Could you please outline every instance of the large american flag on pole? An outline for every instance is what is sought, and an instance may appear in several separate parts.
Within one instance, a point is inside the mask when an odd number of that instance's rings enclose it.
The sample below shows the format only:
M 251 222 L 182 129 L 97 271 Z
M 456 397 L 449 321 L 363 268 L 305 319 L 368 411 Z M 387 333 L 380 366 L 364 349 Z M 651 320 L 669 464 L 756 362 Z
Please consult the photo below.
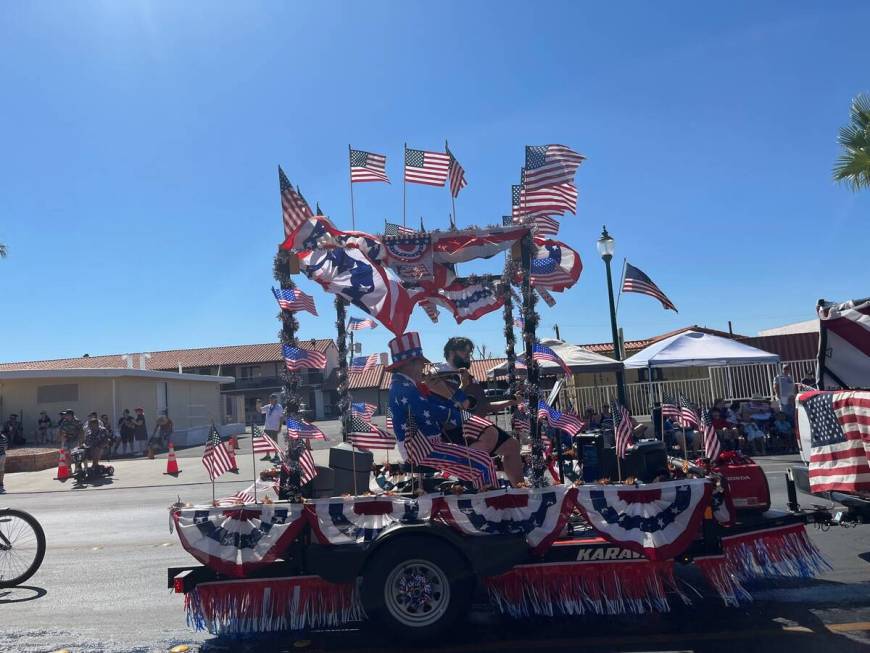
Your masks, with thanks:
M 715 462 L 718 458 L 721 451 L 721 447 L 718 436 L 712 422 L 711 411 L 708 409 L 702 410 L 700 427 L 703 438 L 705 457 L 711 461 Z
M 413 236 L 417 234 L 417 230 L 401 225 L 395 223 L 385 222 L 384 235 L 387 236 Z
M 202 462 L 208 473 L 209 477 L 212 481 L 228 471 L 235 469 L 235 463 L 234 458 L 223 443 L 216 427 L 212 424 L 203 454 Z
M 821 336 L 826 342 L 826 348 L 824 353 L 822 375 L 823 387 L 831 389 L 838 388 L 853 388 L 870 387 L 870 298 L 837 304 L 821 303 L 817 306 Z
M 616 401 L 611 402 L 614 427 L 614 432 L 616 448 L 616 455 L 620 458 L 625 458 L 629 447 L 631 443 L 633 427 L 630 415 L 627 409 Z
M 295 232 L 300 225 L 313 216 L 313 214 L 308 204 L 298 191 L 294 189 L 280 166 L 278 167 L 279 179 L 279 184 L 285 237 L 288 237 Z
M 622 289 L 623 292 L 631 292 L 643 294 L 653 297 L 659 300 L 664 308 L 679 312 L 671 301 L 645 273 L 638 268 L 626 262 L 625 269 L 625 274 Z
M 445 150 L 449 158 L 449 168 L 448 166 L 450 191 L 453 197 L 457 197 L 459 193 L 467 184 L 464 170 L 447 146 L 445 141 Z
M 810 429 L 809 481 L 812 492 L 834 491 L 851 492 L 870 492 L 870 391 L 846 391 L 834 392 L 812 391 L 798 395 L 798 423 L 801 430 Z
M 437 186 L 443 186 L 447 179 L 450 163 L 450 156 L 445 153 L 432 152 L 413 149 L 405 149 L 405 165 L 404 178 L 406 182 Z
M 375 367 L 379 361 L 379 356 L 377 353 L 366 356 L 353 357 L 349 369 L 350 372 L 355 373 L 363 373 Z
M 349 331 L 357 331 L 367 329 L 373 329 L 377 327 L 377 322 L 370 318 L 362 318 L 350 317 L 347 327 Z
M 289 288 L 275 289 L 273 286 L 272 291 L 278 304 L 283 310 L 294 311 L 306 311 L 316 316 L 318 315 L 313 298 L 302 291 L 298 289 Z
M 585 157 L 563 145 L 552 144 L 540 146 L 526 146 L 526 152 L 524 174 L 524 185 L 527 190 L 573 182 L 576 170 Z
M 350 149 L 350 159 L 351 183 L 364 182 L 383 182 L 390 183 L 385 171 L 385 166 L 386 156 L 365 151 Z
M 308 368 L 325 369 L 326 365 L 326 357 L 323 353 L 300 348 L 284 344 L 282 347 L 282 351 L 285 362 L 286 368 L 291 371 Z

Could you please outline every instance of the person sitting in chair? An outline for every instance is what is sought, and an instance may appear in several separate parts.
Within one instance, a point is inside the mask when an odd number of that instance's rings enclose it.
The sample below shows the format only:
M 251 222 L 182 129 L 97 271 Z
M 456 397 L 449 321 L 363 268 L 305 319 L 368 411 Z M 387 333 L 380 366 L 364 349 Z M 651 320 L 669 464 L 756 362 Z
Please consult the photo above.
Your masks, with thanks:
M 415 332 L 409 332 L 390 341 L 389 345 L 393 362 L 386 370 L 393 372 L 389 396 L 394 430 L 402 453 L 407 458 L 404 445 L 409 415 L 413 416 L 418 431 L 426 437 L 443 436 L 446 430 L 453 432 L 458 427 L 461 433 L 462 416 L 461 411 L 467 408 L 468 399 L 461 389 L 451 387 L 435 374 L 426 374 L 432 370 L 431 364 L 423 355 L 419 335 Z M 492 455 L 502 456 L 504 469 L 511 484 L 516 485 L 523 481 L 519 441 L 493 427 L 482 430 L 479 437 L 467 446 L 475 449 L 487 451 Z

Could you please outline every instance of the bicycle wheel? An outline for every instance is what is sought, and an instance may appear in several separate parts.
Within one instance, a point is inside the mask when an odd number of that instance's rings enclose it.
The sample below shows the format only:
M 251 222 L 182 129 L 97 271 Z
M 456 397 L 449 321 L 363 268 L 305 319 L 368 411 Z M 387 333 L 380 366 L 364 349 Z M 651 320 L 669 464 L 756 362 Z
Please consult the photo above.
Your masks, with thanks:
M 0 588 L 13 587 L 24 582 L 36 573 L 42 563 L 45 553 L 46 544 L 44 531 L 38 521 L 28 513 L 13 509 L 0 509 Z

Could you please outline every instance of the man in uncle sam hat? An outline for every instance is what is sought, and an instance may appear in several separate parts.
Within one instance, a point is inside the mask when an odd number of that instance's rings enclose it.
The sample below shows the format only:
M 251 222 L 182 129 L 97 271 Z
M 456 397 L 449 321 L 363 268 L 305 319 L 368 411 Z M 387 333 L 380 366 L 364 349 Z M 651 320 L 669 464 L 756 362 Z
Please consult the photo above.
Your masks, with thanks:
M 389 395 L 389 404 L 392 415 L 394 430 L 401 450 L 404 454 L 404 443 L 409 414 L 413 415 L 418 431 L 426 437 L 442 436 L 444 427 L 455 427 L 462 424 L 461 410 L 467 406 L 468 399 L 460 389 L 453 389 L 441 379 L 426 375 L 426 370 L 432 366 L 423 354 L 419 334 L 415 332 L 408 332 L 390 341 L 389 347 L 393 363 L 385 369 L 393 373 Z M 498 433 L 494 426 L 483 430 L 478 439 L 470 443 L 469 447 L 502 456 L 505 472 L 513 486 L 523 481 L 519 444 L 515 437 L 500 443 Z

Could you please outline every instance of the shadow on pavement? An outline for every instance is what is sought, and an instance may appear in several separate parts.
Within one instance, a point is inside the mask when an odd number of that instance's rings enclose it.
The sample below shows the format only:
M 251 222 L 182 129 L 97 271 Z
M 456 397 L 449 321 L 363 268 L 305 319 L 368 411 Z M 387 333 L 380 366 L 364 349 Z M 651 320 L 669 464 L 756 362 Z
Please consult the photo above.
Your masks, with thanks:
M 0 590 L 0 605 L 11 603 L 22 603 L 35 600 L 43 597 L 47 595 L 47 590 L 39 587 L 22 585 L 12 588 Z

